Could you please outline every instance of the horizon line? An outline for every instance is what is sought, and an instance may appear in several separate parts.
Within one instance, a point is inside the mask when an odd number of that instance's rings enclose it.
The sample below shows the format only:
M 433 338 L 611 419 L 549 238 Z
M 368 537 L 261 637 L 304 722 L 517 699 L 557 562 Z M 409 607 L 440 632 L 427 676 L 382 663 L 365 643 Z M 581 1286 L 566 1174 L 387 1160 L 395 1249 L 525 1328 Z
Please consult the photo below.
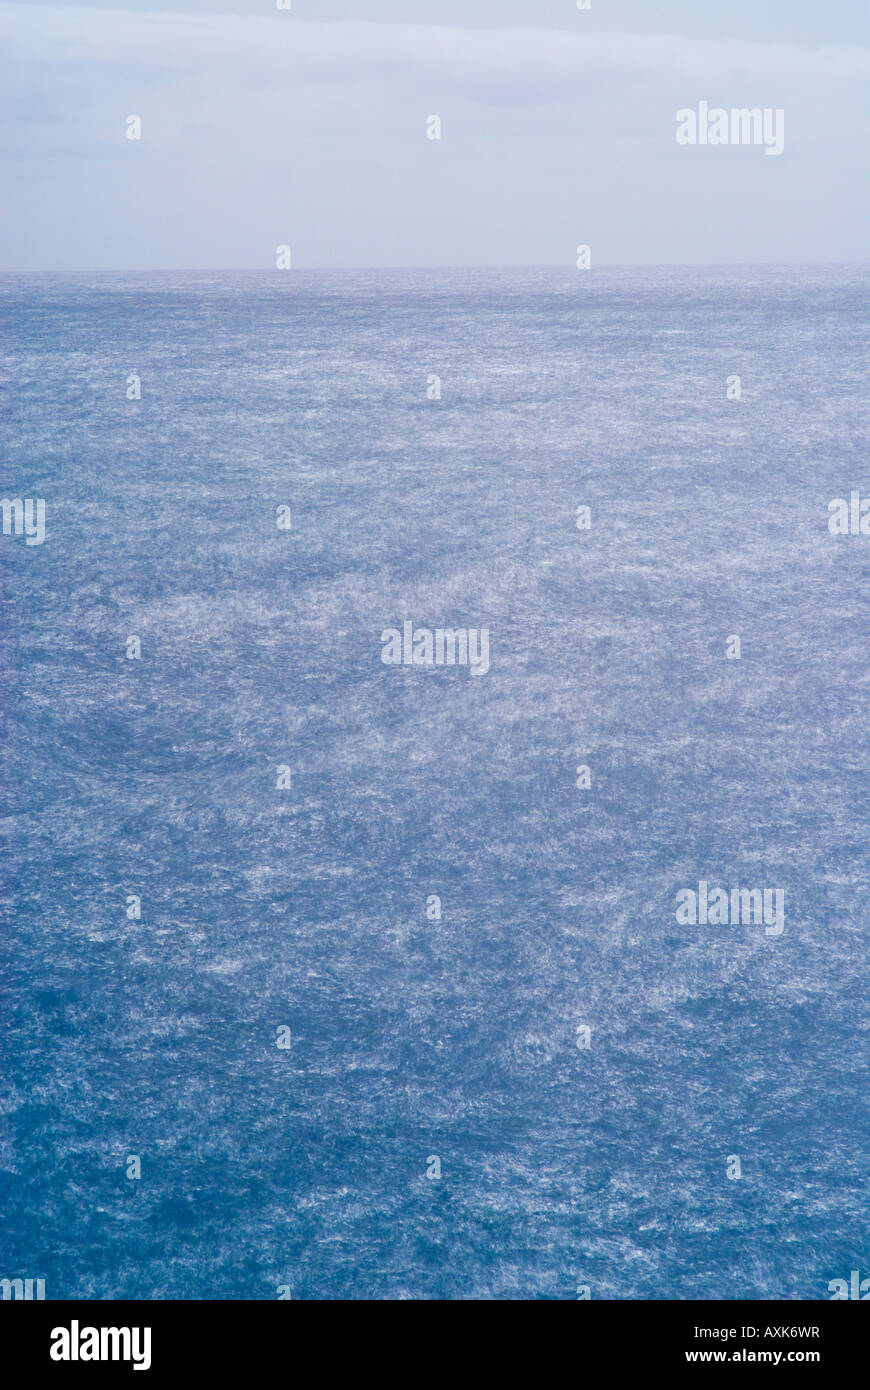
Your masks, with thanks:
M 601 262 L 581 271 L 570 262 L 543 263 L 513 262 L 506 264 L 482 263 L 388 265 L 305 265 L 282 268 L 274 266 L 153 266 L 52 268 L 0 268 L 0 276 L 29 275 L 57 275 L 208 274 L 273 274 L 282 276 L 303 273 L 352 273 L 365 272 L 404 273 L 418 271 L 435 271 L 439 272 L 532 270 L 563 271 L 586 275 L 598 270 L 649 270 L 760 269 L 854 267 L 870 267 L 869 259 L 859 260 L 660 262 Z

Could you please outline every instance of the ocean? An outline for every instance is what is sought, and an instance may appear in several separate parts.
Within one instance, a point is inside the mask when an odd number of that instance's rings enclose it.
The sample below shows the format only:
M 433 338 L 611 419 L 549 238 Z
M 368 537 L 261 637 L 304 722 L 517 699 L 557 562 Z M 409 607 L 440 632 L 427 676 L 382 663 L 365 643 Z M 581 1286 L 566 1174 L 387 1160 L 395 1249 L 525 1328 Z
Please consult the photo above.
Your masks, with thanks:
M 731 268 L 0 276 L 7 349 L 1 496 L 45 500 L 45 540 L 2 534 L 3 1080 L 0 1092 L 0 1276 L 45 1278 L 47 1299 L 829 1299 L 828 1282 L 870 1269 L 867 1231 L 870 535 L 831 535 L 830 500 L 868 494 L 867 266 Z M 487 631 L 490 665 L 384 663 L 385 632 Z M 781 892 L 784 920 L 678 921 L 679 894 Z

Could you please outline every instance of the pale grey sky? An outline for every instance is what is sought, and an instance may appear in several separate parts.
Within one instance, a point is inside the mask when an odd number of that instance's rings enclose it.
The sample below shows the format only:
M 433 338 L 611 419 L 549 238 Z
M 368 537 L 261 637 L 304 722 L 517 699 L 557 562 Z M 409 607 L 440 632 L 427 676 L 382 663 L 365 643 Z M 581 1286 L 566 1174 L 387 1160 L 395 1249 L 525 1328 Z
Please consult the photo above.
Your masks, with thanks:
M 868 82 L 870 75 L 869 5 L 853 0 L 712 3 L 708 0 L 592 0 L 592 10 L 578 13 L 575 0 L 439 0 L 435 3 L 294 0 L 289 14 L 262 0 L 178 0 L 170 13 L 146 2 L 79 8 L 60 0 L 52 5 L 1 3 L 4 202 L 0 264 L 5 269 L 269 268 L 278 244 L 290 244 L 296 266 L 573 264 L 576 244 L 589 243 L 595 264 L 866 260 L 868 239 Z M 675 112 L 699 103 L 784 109 L 786 150 L 775 158 L 756 147 L 679 147 L 675 140 Z M 441 142 L 426 140 L 426 119 L 436 113 L 443 123 Z M 126 139 L 126 118 L 142 117 L 142 141 Z

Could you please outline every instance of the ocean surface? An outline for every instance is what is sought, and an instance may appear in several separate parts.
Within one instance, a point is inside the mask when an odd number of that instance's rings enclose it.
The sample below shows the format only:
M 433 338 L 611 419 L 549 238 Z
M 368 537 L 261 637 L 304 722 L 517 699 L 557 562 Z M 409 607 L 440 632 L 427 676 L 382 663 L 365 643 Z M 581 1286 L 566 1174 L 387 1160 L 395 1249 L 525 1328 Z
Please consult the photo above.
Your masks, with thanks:
M 870 488 L 866 378 L 870 269 L 757 267 L 731 270 L 183 274 L 0 277 L 6 359 L 1 496 L 46 499 L 45 543 L 0 534 L 3 889 L 0 1123 L 0 1277 L 44 1277 L 47 1299 L 209 1299 L 577 1299 L 827 1299 L 830 1280 L 868 1275 L 868 903 L 870 899 L 870 537 L 829 535 L 828 501 Z M 384 665 L 382 632 L 417 626 L 489 629 L 491 669 Z M 700 883 L 784 891 L 785 928 L 677 923 L 677 894 Z M 725 397 L 730 375 L 741 376 L 742 400 Z

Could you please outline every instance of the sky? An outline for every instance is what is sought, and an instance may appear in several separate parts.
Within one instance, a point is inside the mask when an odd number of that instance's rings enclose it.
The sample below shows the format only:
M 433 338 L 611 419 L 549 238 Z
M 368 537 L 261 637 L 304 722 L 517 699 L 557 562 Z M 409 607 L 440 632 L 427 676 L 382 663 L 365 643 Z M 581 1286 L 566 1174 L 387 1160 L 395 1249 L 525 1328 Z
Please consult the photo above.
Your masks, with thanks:
M 293 0 L 289 13 L 270 0 L 177 0 L 170 10 L 144 0 L 120 6 L 0 2 L 0 118 L 4 209 L 0 231 L 0 269 L 20 271 L 272 268 L 279 244 L 292 247 L 293 267 L 574 265 L 577 245 L 590 245 L 593 265 L 842 262 L 867 260 L 870 15 L 868 0 L 730 0 L 593 0 L 587 12 L 568 0 Z M 679 146 L 674 135 L 678 110 L 709 106 L 783 109 L 786 148 L 774 158 L 758 147 Z M 126 138 L 130 115 L 141 118 L 141 140 Z M 427 139 L 428 117 L 441 120 L 441 140 Z

